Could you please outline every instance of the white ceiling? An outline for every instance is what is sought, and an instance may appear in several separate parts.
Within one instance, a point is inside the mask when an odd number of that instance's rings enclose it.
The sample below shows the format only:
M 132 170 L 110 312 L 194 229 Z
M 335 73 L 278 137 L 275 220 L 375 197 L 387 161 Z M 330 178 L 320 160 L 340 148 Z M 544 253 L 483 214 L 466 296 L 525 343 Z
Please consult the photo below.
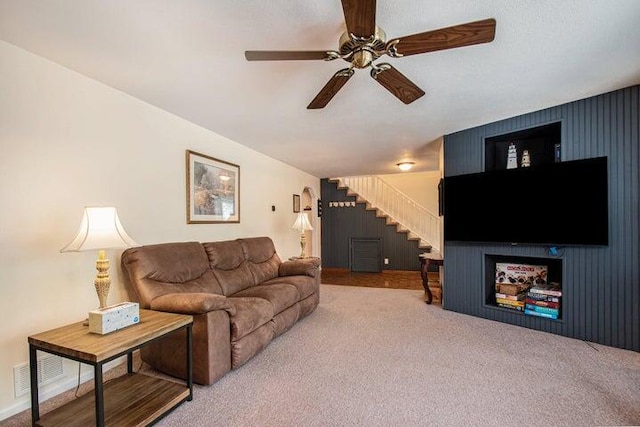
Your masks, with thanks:
M 307 105 L 336 71 L 347 66 L 346 61 L 288 61 L 246 62 L 244 50 L 334 50 L 345 27 L 340 0 L 49 0 L 0 0 L 0 39 L 37 54 L 211 130 L 230 139 L 320 177 L 396 173 L 395 163 L 408 158 L 416 162 L 415 171 L 437 170 L 440 136 L 459 130 L 640 83 L 640 0 L 377 0 L 377 24 L 392 38 L 488 18 L 496 18 L 496 37 L 491 43 L 400 58 L 383 57 L 379 61 L 389 62 L 426 92 L 425 96 L 406 106 L 370 78 L 368 70 L 356 70 L 356 74 L 323 110 L 306 110 Z

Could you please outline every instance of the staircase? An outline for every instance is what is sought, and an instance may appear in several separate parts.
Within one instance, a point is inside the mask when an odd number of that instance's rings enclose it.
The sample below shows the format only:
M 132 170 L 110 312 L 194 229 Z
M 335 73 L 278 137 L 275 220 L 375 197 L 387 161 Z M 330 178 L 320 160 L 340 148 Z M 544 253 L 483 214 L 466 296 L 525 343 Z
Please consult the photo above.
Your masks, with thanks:
M 329 181 L 336 183 L 339 189 L 346 189 L 347 195 L 356 197 L 356 203 L 366 203 L 366 209 L 376 211 L 376 217 L 385 218 L 387 224 L 396 226 L 398 232 L 407 234 L 407 239 L 417 241 L 420 248 L 427 252 L 440 253 L 441 229 L 440 218 L 427 210 L 408 196 L 386 182 L 380 177 L 372 175 L 365 176 L 331 178 Z

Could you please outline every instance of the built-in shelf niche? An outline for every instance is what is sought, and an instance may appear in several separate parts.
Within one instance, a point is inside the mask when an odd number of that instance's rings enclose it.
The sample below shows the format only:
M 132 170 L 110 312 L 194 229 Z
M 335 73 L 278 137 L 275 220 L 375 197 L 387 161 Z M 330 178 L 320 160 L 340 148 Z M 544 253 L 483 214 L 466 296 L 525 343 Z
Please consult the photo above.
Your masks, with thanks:
M 532 266 L 547 266 L 547 283 L 558 283 L 562 292 L 558 302 L 559 314 L 557 319 L 548 319 L 551 320 L 562 320 L 562 305 L 564 304 L 566 296 L 562 288 L 563 280 L 563 258 L 526 257 L 522 256 L 491 254 L 485 254 L 485 304 L 489 307 L 514 313 L 514 315 L 525 315 L 524 309 L 520 311 L 516 309 L 507 308 L 499 306 L 496 300 L 496 264 L 501 263 L 522 264 Z
M 531 166 L 539 166 L 559 161 L 561 160 L 561 122 L 555 122 L 550 124 L 486 138 L 485 141 L 485 171 L 499 170 L 507 168 L 508 151 L 511 144 L 514 144 L 517 152 L 517 166 L 521 168 L 522 162 L 522 155 L 525 150 L 528 152 Z

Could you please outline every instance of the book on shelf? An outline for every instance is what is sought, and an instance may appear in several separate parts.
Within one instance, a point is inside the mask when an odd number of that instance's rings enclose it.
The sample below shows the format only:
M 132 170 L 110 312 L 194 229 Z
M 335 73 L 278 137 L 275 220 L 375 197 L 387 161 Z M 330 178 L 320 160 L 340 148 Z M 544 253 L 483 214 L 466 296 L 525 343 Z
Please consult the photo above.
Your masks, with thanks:
M 529 305 L 536 306 L 552 308 L 559 309 L 561 303 L 557 302 L 550 301 L 544 300 L 539 300 L 533 299 L 527 296 L 526 300 L 525 298 L 525 303 Z
M 508 304 L 497 302 L 497 304 L 500 308 L 501 307 L 513 310 L 522 311 L 524 310 L 524 306 L 520 306 Z
M 538 311 L 530 310 L 525 308 L 524 312 L 526 315 L 530 315 L 540 317 L 557 320 L 558 318 L 558 314 L 554 314 L 544 313 Z
M 532 305 L 530 304 L 526 304 L 525 307 L 526 310 L 533 311 L 539 313 L 543 313 L 553 315 L 555 315 L 557 319 L 557 317 L 559 313 L 559 309 L 555 308 L 544 307 Z
M 553 282 L 545 285 L 537 285 L 530 288 L 528 292 L 530 293 L 546 295 L 558 297 L 562 297 L 562 291 L 558 283 Z
M 524 307 L 526 301 L 522 300 L 514 300 L 510 299 L 498 298 L 496 295 L 496 301 L 498 304 L 502 304 L 520 307 Z
M 560 302 L 560 297 L 541 294 L 531 292 L 527 292 L 526 297 L 528 299 L 539 301 Z
M 522 293 L 516 295 L 512 295 L 496 292 L 495 294 L 496 298 L 506 299 L 511 300 L 520 301 L 525 299 L 525 295 L 526 294 Z
M 562 291 L 556 290 L 550 290 L 535 288 L 536 287 L 529 289 L 530 294 L 531 293 L 543 295 L 561 297 L 562 295 Z

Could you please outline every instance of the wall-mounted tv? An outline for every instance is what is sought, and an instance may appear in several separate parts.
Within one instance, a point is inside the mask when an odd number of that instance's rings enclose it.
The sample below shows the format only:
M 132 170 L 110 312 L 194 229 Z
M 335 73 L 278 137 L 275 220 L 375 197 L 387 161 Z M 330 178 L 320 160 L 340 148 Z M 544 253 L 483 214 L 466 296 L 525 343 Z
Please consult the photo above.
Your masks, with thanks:
M 608 245 L 608 172 L 607 157 L 594 158 L 554 163 L 535 167 L 511 169 L 445 177 L 444 182 L 444 240 L 449 241 L 557 245 Z

